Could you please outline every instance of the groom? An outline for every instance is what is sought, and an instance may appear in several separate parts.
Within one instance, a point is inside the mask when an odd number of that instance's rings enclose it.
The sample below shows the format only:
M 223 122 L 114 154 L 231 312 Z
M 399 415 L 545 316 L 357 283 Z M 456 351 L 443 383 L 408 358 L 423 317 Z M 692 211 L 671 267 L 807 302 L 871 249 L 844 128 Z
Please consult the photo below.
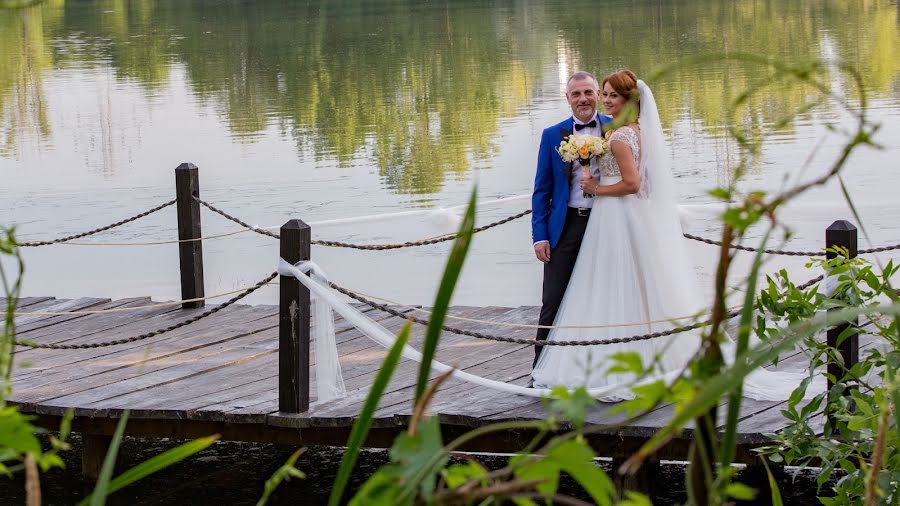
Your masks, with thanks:
M 577 71 L 569 78 L 566 87 L 566 98 L 574 115 L 543 131 L 539 150 L 532 205 L 532 239 L 536 258 L 544 263 L 542 301 L 539 324 L 548 326 L 553 324 L 573 269 L 593 204 L 593 199 L 584 197 L 580 184 L 582 170 L 573 170 L 572 163 L 565 163 L 556 150 L 562 139 L 572 134 L 603 135 L 603 125 L 610 122 L 611 118 L 597 113 L 599 86 L 596 77 L 589 72 Z M 535 340 L 546 340 L 550 329 L 538 329 Z M 533 366 L 537 362 L 543 347 L 536 346 Z M 596 159 L 591 162 L 593 175 L 597 173 Z

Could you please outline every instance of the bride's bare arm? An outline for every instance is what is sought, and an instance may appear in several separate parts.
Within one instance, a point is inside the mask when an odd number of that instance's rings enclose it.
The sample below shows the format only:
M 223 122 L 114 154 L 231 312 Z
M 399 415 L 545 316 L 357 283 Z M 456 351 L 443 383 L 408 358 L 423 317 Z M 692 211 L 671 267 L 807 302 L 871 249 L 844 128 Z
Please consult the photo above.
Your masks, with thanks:
M 626 142 L 618 140 L 614 140 L 610 142 L 610 148 L 612 153 L 615 158 L 620 170 L 622 180 L 612 185 L 600 185 L 594 178 L 586 178 L 582 179 L 581 186 L 583 191 L 598 196 L 621 196 L 638 193 L 640 186 L 640 177 L 632 155 L 632 151 L 630 147 Z

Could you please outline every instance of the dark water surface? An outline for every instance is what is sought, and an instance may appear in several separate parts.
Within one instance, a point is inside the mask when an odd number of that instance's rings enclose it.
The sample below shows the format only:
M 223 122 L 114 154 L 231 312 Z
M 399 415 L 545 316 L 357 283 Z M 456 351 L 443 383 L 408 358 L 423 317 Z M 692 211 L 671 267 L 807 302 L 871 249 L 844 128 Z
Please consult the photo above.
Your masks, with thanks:
M 860 70 L 883 149 L 862 149 L 852 156 L 844 178 L 876 245 L 900 239 L 900 212 L 894 200 L 900 184 L 900 7 L 897 0 L 645 0 L 393 1 L 50 0 L 28 8 L 0 12 L 0 224 L 19 223 L 23 236 L 33 239 L 80 232 L 144 210 L 173 197 L 173 167 L 186 160 L 200 166 L 202 195 L 254 225 L 277 226 L 293 216 L 316 221 L 463 203 L 476 179 L 483 199 L 530 192 L 540 131 L 568 115 L 562 95 L 566 78 L 576 68 L 603 74 L 626 66 L 645 76 L 662 65 L 677 64 L 676 70 L 652 82 L 671 146 L 671 160 L 682 202 L 703 209 L 709 189 L 726 181 L 741 153 L 726 132 L 730 125 L 766 140 L 744 187 L 773 191 L 790 181 L 809 179 L 827 169 L 842 145 L 825 124 L 842 125 L 848 114 L 833 102 L 800 112 L 813 94 L 808 87 L 785 81 L 756 96 L 732 116 L 726 106 L 743 89 L 759 87 L 772 74 L 760 65 L 715 59 L 691 62 L 724 51 L 755 53 L 792 63 L 824 58 L 827 82 L 854 105 L 854 84 L 837 66 L 846 61 Z M 68 246 L 28 250 L 25 295 L 178 297 L 177 254 L 173 244 L 132 248 Z M 458 290 L 458 304 L 538 305 L 541 269 L 532 256 L 527 218 L 479 236 Z M 433 295 L 446 247 L 434 246 L 395 253 L 366 253 L 314 249 L 314 257 L 344 286 L 410 303 L 425 303 Z M 245 234 L 205 243 L 208 295 L 253 284 L 275 266 L 278 247 L 268 238 Z M 795 248 L 821 247 L 823 227 L 850 214 L 835 184 L 806 195 L 783 219 L 797 230 Z M 411 240 L 445 232 L 418 220 L 400 219 L 364 225 L 314 228 L 318 237 L 363 242 Z M 88 241 L 149 241 L 175 238 L 172 209 Z M 480 221 L 511 215 L 529 206 L 528 200 L 481 211 Z M 702 245 L 696 253 L 699 275 L 706 281 L 715 255 Z M 237 229 L 217 216 L 203 214 L 206 234 Z M 701 214 L 689 231 L 716 236 L 714 217 Z M 264 289 L 250 301 L 272 302 L 276 291 Z M 780 261 L 770 268 L 798 269 L 802 262 Z M 781 126 L 777 121 L 798 110 L 797 118 Z
M 108 505 L 172 505 L 191 504 L 254 505 L 261 496 L 265 481 L 286 461 L 296 448 L 283 446 L 229 442 L 219 442 L 195 456 L 148 478 L 111 496 Z M 283 482 L 268 504 L 314 505 L 326 504 L 343 454 L 341 448 L 325 447 L 311 447 L 299 459 L 295 466 L 306 474 L 306 479 Z M 73 449 L 63 454 L 67 468 L 42 475 L 42 492 L 45 505 L 63 505 L 74 504 L 85 496 L 83 490 L 85 485 L 80 476 L 80 441 L 77 435 L 72 439 Z M 781 472 L 775 471 L 785 505 L 817 504 L 815 476 L 810 472 Z M 684 484 L 685 467 L 677 463 L 663 464 L 652 501 L 655 506 L 682 504 L 686 499 Z M 127 438 L 122 442 L 120 466 L 132 466 L 174 446 L 176 442 Z M 349 490 L 357 490 L 377 468 L 389 460 L 384 450 L 366 450 L 361 454 L 348 486 Z M 21 474 L 15 480 L 0 479 L 0 497 L 5 497 L 4 504 L 24 504 L 24 483 Z M 741 471 L 738 479 L 760 491 L 757 500 L 747 504 L 763 505 L 770 504 L 770 492 L 764 475 Z M 502 456 L 478 454 L 470 455 L 491 470 L 506 465 Z M 589 500 L 572 480 L 564 477 L 561 483 L 561 492 Z M 609 461 L 600 461 L 599 465 L 611 473 Z

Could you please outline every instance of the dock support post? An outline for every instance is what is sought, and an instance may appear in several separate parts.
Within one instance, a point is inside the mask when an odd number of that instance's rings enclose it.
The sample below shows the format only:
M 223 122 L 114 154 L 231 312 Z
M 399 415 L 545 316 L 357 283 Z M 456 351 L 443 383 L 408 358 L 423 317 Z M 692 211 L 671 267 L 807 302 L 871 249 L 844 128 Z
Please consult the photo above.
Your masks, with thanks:
M 633 474 L 620 474 L 619 469 L 626 460 L 639 450 L 642 442 L 626 438 L 618 447 L 612 458 L 612 480 L 618 492 L 622 497 L 625 491 L 637 491 L 650 497 L 654 494 L 660 474 L 660 461 L 654 456 L 648 457 Z
M 201 234 L 200 203 L 195 199 L 199 197 L 199 183 L 198 168 L 190 163 L 183 163 L 175 169 L 176 179 L 176 196 L 178 231 L 179 240 L 193 240 L 179 243 L 179 252 L 181 287 L 181 296 L 183 300 L 205 297 L 204 288 L 203 263 Z M 182 303 L 183 309 L 204 307 L 205 301 L 200 300 Z
M 98 480 L 101 469 L 112 439 L 111 435 L 94 434 L 82 433 L 82 475 L 86 486 L 93 488 L 93 484 Z
M 828 374 L 834 377 L 835 381 L 840 381 L 844 375 L 843 368 L 850 369 L 858 360 L 858 333 L 851 334 L 838 345 L 838 338 L 847 328 L 859 326 L 859 317 L 827 330 L 827 345 L 838 349 L 843 361 L 843 366 L 835 363 L 829 363 L 827 367 Z M 850 258 L 855 258 L 857 254 L 857 228 L 850 222 L 843 220 L 837 220 L 826 229 L 826 247 L 831 248 L 838 246 L 846 249 Z M 828 251 L 826 255 L 827 259 L 833 259 L 838 256 L 834 251 Z M 828 385 L 829 391 L 834 384 L 830 379 Z
M 286 413 L 299 413 L 308 411 L 310 398 L 309 392 L 310 376 L 310 292 L 296 278 L 280 275 L 279 332 L 279 411 Z M 280 257 L 290 263 L 295 264 L 300 261 L 310 259 L 311 237 L 310 227 L 301 220 L 293 219 L 284 224 L 280 230 Z

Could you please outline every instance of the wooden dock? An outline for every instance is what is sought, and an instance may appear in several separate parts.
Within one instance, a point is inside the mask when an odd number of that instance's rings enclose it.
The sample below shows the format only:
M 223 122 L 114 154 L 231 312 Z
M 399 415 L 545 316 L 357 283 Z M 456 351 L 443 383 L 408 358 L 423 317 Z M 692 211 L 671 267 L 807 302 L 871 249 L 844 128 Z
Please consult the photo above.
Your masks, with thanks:
M 125 433 L 145 437 L 186 439 L 213 434 L 232 440 L 307 445 L 344 445 L 387 351 L 342 319 L 336 319 L 338 352 L 348 393 L 346 398 L 320 403 L 315 400 L 314 347 L 310 346 L 309 292 L 294 278 L 281 276 L 278 306 L 223 305 L 221 311 L 179 328 L 137 340 L 127 339 L 182 323 L 205 312 L 200 205 L 245 227 L 250 225 L 199 199 L 198 168 L 188 162 L 176 168 L 176 199 L 138 215 L 95 230 L 30 246 L 60 243 L 122 225 L 175 203 L 177 208 L 181 293 L 180 303 L 161 306 L 145 298 L 114 300 L 90 297 L 66 300 L 49 297 L 20 298 L 16 318 L 18 339 L 46 345 L 81 345 L 126 340 L 116 345 L 82 349 L 37 349 L 20 345 L 16 351 L 11 401 L 50 430 L 57 429 L 66 411 L 74 411 L 73 429 L 82 433 L 84 474 L 95 477 L 118 420 L 126 409 L 131 413 Z M 440 389 L 429 409 L 439 419 L 447 441 L 480 426 L 505 421 L 543 419 L 547 414 L 540 399 L 503 393 L 451 379 Z M 445 333 L 441 339 L 436 359 L 481 377 L 524 385 L 531 371 L 533 347 Z M 617 461 L 627 457 L 673 417 L 673 405 L 663 405 L 638 420 L 629 420 L 610 403 L 598 403 L 588 412 L 587 421 L 594 426 L 588 439 L 599 454 Z M 376 413 L 366 446 L 387 448 L 410 421 L 418 364 L 404 359 L 398 367 Z M 770 441 L 766 435 L 783 430 L 789 422 L 780 414 L 785 403 L 742 400 L 736 462 L 758 464 L 752 449 Z M 312 235 L 308 224 L 293 218 L 276 233 L 253 229 L 279 240 L 280 257 L 291 264 L 311 258 Z M 452 307 L 449 314 L 474 320 L 536 324 L 539 311 L 537 307 Z M 512 430 L 470 440 L 461 451 L 518 452 L 534 434 Z M 856 228 L 840 220 L 826 230 L 826 246 L 842 246 L 856 257 Z M 534 330 L 453 320 L 456 328 L 530 340 Z M 686 460 L 693 433 L 689 426 L 654 456 L 661 460 Z M 357 307 L 392 332 L 398 332 L 407 320 L 366 304 Z M 873 345 L 872 336 L 846 339 L 840 348 L 847 364 L 855 363 L 858 351 Z M 361 245 L 330 243 L 325 245 L 361 249 L 391 249 L 432 244 L 434 239 L 395 245 Z M 780 357 L 779 368 L 799 370 L 809 367 L 804 356 L 797 352 Z M 409 344 L 421 350 L 425 327 L 415 324 Z M 655 467 L 651 461 L 642 465 L 639 480 L 649 483 Z M 830 340 L 836 339 L 843 327 L 828 330 Z M 725 412 L 720 404 L 720 423 Z
M 131 412 L 127 432 L 138 436 L 184 438 L 219 433 L 226 439 L 297 444 L 343 445 L 386 351 L 340 318 L 336 322 L 339 355 L 348 392 L 347 398 L 320 404 L 313 397 L 309 412 L 295 414 L 279 413 L 279 307 L 233 305 L 216 314 L 176 330 L 136 342 L 92 349 L 64 350 L 17 348 L 11 401 L 50 429 L 56 426 L 67 409 L 75 410 L 75 430 L 102 436 L 110 435 L 123 409 Z M 18 316 L 18 338 L 41 343 L 66 344 L 96 343 L 136 335 L 178 322 L 204 310 L 169 306 L 94 314 Z M 474 427 L 499 421 L 540 419 L 546 415 L 539 399 L 504 394 L 451 379 L 437 395 L 430 411 L 441 419 L 445 436 L 451 438 Z M 441 340 L 437 359 L 479 376 L 520 384 L 527 382 L 533 355 L 533 347 L 445 334 Z M 590 423 L 610 426 L 593 437 L 599 454 L 616 458 L 624 457 L 670 419 L 673 407 L 664 405 L 636 423 L 628 423 L 622 414 L 610 414 L 615 404 L 599 403 L 587 416 Z M 376 415 L 368 446 L 389 447 L 394 435 L 405 428 L 410 418 L 417 364 L 406 359 L 400 364 Z M 744 400 L 741 412 L 739 461 L 753 463 L 752 448 L 768 440 L 763 434 L 780 431 L 787 424 L 781 413 L 782 403 Z M 20 299 L 19 312 L 62 312 L 125 308 L 152 304 L 147 298 L 114 300 L 86 297 L 67 301 L 45 296 Z M 450 314 L 483 320 L 535 323 L 539 309 L 532 307 L 453 307 Z M 472 442 L 466 449 L 484 451 L 516 451 L 529 435 L 512 432 Z M 658 456 L 663 459 L 684 459 L 693 432 L 688 428 Z M 406 320 L 364 306 L 368 315 L 393 332 L 399 331 Z M 474 324 L 462 324 L 465 329 L 487 331 L 513 337 L 531 337 L 532 330 L 495 326 L 485 330 Z M 804 357 L 796 353 L 782 358 L 781 366 L 799 368 Z M 420 349 L 425 327 L 415 325 L 411 344 Z

